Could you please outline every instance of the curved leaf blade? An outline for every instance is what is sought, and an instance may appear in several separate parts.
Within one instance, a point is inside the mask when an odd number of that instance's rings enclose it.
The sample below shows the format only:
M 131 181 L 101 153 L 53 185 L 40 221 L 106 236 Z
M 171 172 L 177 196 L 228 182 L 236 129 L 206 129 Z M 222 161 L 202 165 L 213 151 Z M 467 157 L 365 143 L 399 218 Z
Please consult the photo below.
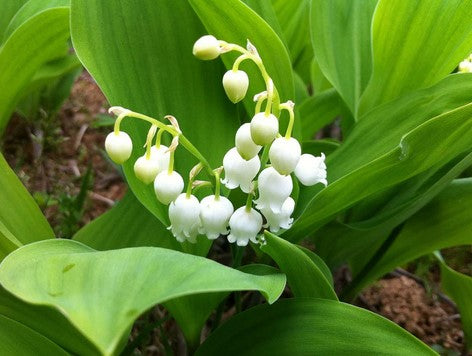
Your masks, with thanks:
M 234 143 L 234 135 L 239 124 L 236 107 L 227 99 L 221 84 L 223 66 L 217 61 L 207 62 L 196 59 L 192 54 L 193 43 L 205 32 L 203 27 L 187 1 L 162 0 L 102 1 L 71 0 L 71 24 L 72 38 L 78 57 L 97 82 L 111 105 L 120 105 L 159 119 L 169 114 L 176 117 L 184 134 L 202 153 L 213 167 L 219 167 L 226 152 Z M 137 158 L 145 153 L 143 147 L 149 125 L 134 119 L 124 119 L 123 130 L 128 132 L 132 138 L 135 146 L 131 157 L 124 165 L 124 171 L 129 185 L 140 202 L 166 225 L 168 225 L 167 207 L 157 201 L 153 187 L 138 180 L 134 174 L 133 165 Z M 198 162 L 180 147 L 176 154 L 175 167 L 185 179 L 190 169 Z
M 143 247 L 99 252 L 72 240 L 51 240 L 28 245 L 10 254 L 0 265 L 0 282 L 5 289 L 28 303 L 50 306 L 61 311 L 75 327 L 79 330 L 105 354 L 113 354 L 135 319 L 143 312 L 155 304 L 186 295 L 239 290 L 259 290 L 271 304 L 280 296 L 285 285 L 285 276 L 281 274 L 259 276 L 240 272 L 207 259 L 161 248 Z
M 415 0 L 411 1 L 395 0 L 380 0 L 374 15 L 372 26 L 373 69 L 372 78 L 362 97 L 359 109 L 359 114 L 365 113 L 378 105 L 392 100 L 414 90 L 431 86 L 451 73 L 461 60 L 468 56 L 472 50 L 472 24 L 470 16 L 472 12 L 472 2 L 457 0 L 433 0 L 429 1 Z
M 226 355 L 312 355 L 316 354 L 325 355 L 340 355 L 344 354 L 355 355 L 377 354 L 402 355 L 410 354 L 419 355 L 437 355 L 434 351 L 410 334 L 392 322 L 369 311 L 346 304 L 330 300 L 309 298 L 280 300 L 272 306 L 266 305 L 258 306 L 237 315 L 214 332 L 201 346 L 197 351 L 196 355 L 219 355 L 223 349 Z
M 351 112 L 356 115 L 358 102 L 370 78 L 372 69 L 371 38 L 371 23 L 374 11 L 378 0 L 351 1 L 347 0 L 313 0 L 311 8 L 311 35 L 314 52 L 319 65 L 328 80 L 332 83 L 346 103 Z
M 37 333 L 31 329 L 15 321 L 4 316 L 0 315 L 0 353 L 7 355 L 32 355 L 44 356 L 53 355 L 67 355 L 69 354 L 52 342 L 43 336 Z
M 337 300 L 337 297 L 332 285 L 326 277 L 324 272 L 327 268 L 321 259 L 311 258 L 311 255 L 317 255 L 310 251 L 303 250 L 292 244 L 265 230 L 264 235 L 266 243 L 261 245 L 260 249 L 267 254 L 276 262 L 279 267 L 287 276 L 288 283 L 295 297 L 310 297 Z M 323 267 L 318 266 L 323 263 Z

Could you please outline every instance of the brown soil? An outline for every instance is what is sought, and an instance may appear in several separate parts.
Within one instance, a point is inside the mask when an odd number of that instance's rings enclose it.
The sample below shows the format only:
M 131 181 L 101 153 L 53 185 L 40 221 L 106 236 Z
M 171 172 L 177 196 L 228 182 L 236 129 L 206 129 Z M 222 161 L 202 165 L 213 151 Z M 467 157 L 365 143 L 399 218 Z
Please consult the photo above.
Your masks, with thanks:
M 44 136 L 48 135 L 49 147 L 40 147 L 32 135 L 38 132 L 34 123 L 29 123 L 17 116 L 13 117 L 7 128 L 3 145 L 3 151 L 8 162 L 14 169 L 29 191 L 33 192 L 46 217 L 55 228 L 58 236 L 67 237 L 75 231 L 61 231 L 61 225 L 67 224 L 66 217 L 70 212 L 61 210 L 62 206 L 75 197 L 79 192 L 82 180 L 89 165 L 91 165 L 93 183 L 88 192 L 82 216 L 74 230 L 94 219 L 112 206 L 116 200 L 123 196 L 126 187 L 117 171 L 105 157 L 103 149 L 104 138 L 110 128 L 95 129 L 91 127 L 98 114 L 106 114 L 106 100 L 98 87 L 88 74 L 84 72 L 74 84 L 70 97 L 63 106 L 58 115 L 54 131 L 39 133 Z
M 453 305 L 445 301 L 427 294 L 424 288 L 414 280 L 405 276 L 381 280 L 363 292 L 361 299 L 369 309 L 386 317 L 407 330 L 431 346 L 438 345 L 443 348 L 463 352 L 464 346 L 464 335 L 461 326 L 460 317 Z

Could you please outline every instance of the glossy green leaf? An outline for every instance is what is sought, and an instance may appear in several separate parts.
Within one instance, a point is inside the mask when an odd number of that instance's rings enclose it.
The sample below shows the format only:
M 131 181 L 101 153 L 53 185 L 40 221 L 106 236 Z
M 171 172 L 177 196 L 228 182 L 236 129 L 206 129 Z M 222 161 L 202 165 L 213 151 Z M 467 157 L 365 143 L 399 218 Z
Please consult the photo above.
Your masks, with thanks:
M 4 32 L 8 26 L 9 23 L 16 13 L 27 0 L 3 0 L 2 3 L 2 16 L 0 16 L 0 46 L 5 39 L 4 36 Z
M 34 200 L 11 169 L 1 153 L 0 156 L 0 203 L 0 237 L 0 260 L 13 250 L 25 244 L 54 237 L 54 233 Z
M 339 221 L 333 222 L 323 227 L 314 234 L 312 240 L 316 245 L 317 251 L 333 269 L 348 261 L 354 278 L 365 269 L 369 269 L 369 261 L 384 242 L 395 227 L 399 225 L 421 209 L 443 190 L 468 167 L 472 164 L 472 152 L 464 157 L 447 164 L 442 167 L 428 171 L 404 182 L 400 185 L 391 189 L 388 195 L 380 194 L 378 203 L 371 202 L 372 206 L 362 203 L 355 207 L 361 211 L 362 207 L 367 210 L 372 209 L 371 215 L 367 215 L 362 221 L 351 221 L 351 210 L 346 214 L 350 219 L 343 224 Z
M 202 345 L 197 351 L 196 355 L 212 356 L 221 354 L 221 350 L 225 350 L 225 355 L 348 355 L 384 354 L 393 355 L 437 355 L 434 351 L 410 334 L 392 322 L 367 310 L 335 301 L 310 298 L 304 299 L 289 299 L 281 300 L 273 305 L 264 305 L 256 307 L 237 315 L 214 332 Z
M 2 94 L 0 97 L 0 132 L 2 132 L 19 98 L 20 92 L 29 82 L 39 68 L 45 63 L 55 58 L 62 53 L 66 47 L 66 42 L 69 37 L 69 8 L 65 7 L 56 7 L 44 11 L 34 16 L 24 23 L 15 31 L 12 34 L 0 49 L 0 91 Z
M 277 35 L 282 42 L 284 42 L 284 38 L 280 24 L 274 9 L 272 5 L 272 0 L 241 0 L 259 15 L 271 28 Z
M 203 0 L 189 0 L 209 33 L 228 42 L 236 43 L 245 46 L 248 39 L 255 45 L 265 65 L 267 70 L 279 92 L 281 101 L 294 100 L 294 84 L 289 56 L 283 43 L 270 26 L 252 10 L 239 0 L 227 0 L 223 2 L 215 2 Z M 249 115 L 253 115 L 254 105 L 252 99 L 255 94 L 265 90 L 262 78 L 255 65 L 245 63 L 241 67 L 248 72 L 251 83 L 244 102 Z M 223 55 L 222 58 L 227 68 L 231 68 L 236 55 Z
M 4 34 L 4 38 L 7 39 L 14 31 L 31 18 L 40 13 L 49 9 L 60 7 L 70 7 L 70 0 L 28 0 L 16 13 L 14 17 L 11 20 L 6 29 Z
M 149 247 L 132 248 L 99 252 L 77 242 L 69 240 L 51 240 L 31 244 L 11 253 L 0 265 L 0 282 L 6 290 L 27 302 L 54 307 L 61 311 L 74 326 L 79 330 L 105 354 L 111 354 L 115 352 L 134 321 L 140 314 L 154 305 L 178 297 L 193 294 L 239 290 L 259 290 L 271 304 L 280 296 L 285 285 L 285 276 L 281 274 L 258 276 L 240 272 L 207 259 L 161 248 Z
M 454 300 L 459 310 L 461 317 L 461 321 L 466 339 L 468 350 L 472 350 L 472 304 L 470 303 L 472 294 L 472 277 L 454 270 L 447 265 L 442 257 L 439 253 L 435 253 L 440 263 L 441 275 L 441 287 L 444 291 L 447 294 Z
M 295 297 L 311 297 L 338 300 L 332 285 L 323 272 L 327 270 L 326 265 L 320 268 L 319 264 L 325 265 L 322 259 L 310 258 L 314 253 L 300 249 L 295 245 L 265 230 L 264 236 L 266 241 L 260 248 L 274 260 L 282 271 L 286 274 L 288 283 Z
M 311 8 L 311 37 L 316 58 L 320 67 L 324 74 L 337 90 L 353 114 L 357 111 L 358 102 L 370 78 L 372 69 L 371 38 L 371 21 L 378 0 L 353 1 L 349 0 L 313 0 Z
M 164 303 L 164 305 L 171 313 L 177 322 L 185 337 L 189 348 L 194 349 L 200 344 L 201 331 L 207 320 L 211 314 L 230 292 L 220 292 L 218 293 L 209 293 L 190 295 L 173 299 Z M 252 264 L 240 267 L 239 270 L 243 272 L 261 276 L 268 275 L 273 275 L 277 273 L 276 269 L 269 266 Z
M 180 244 L 154 215 L 147 210 L 134 196 L 129 190 L 124 198 L 110 210 L 78 231 L 73 239 L 98 250 L 109 250 L 128 247 L 149 246 L 161 247 L 203 256 L 207 253 L 212 242 L 204 237 L 199 239 L 197 244 L 186 243 Z M 200 330 L 211 312 L 226 294 L 207 293 L 198 295 L 191 295 L 174 299 L 165 304 L 182 329 L 187 341 L 191 344 L 199 341 Z
M 471 143 L 467 135 L 470 116 L 470 95 L 472 88 L 471 75 L 452 75 L 431 88 L 421 90 L 412 95 L 384 105 L 368 113 L 355 127 L 344 143 L 327 160 L 329 186 L 320 192 L 321 187 L 317 186 L 302 189 L 297 205 L 297 215 L 304 213 L 286 234 L 301 239 L 314 229 L 326 223 L 333 216 L 360 201 L 365 197 L 383 190 L 427 170 L 436 165 L 449 161 L 459 154 L 470 149 Z
M 302 54 L 303 51 L 306 46 L 311 46 L 309 30 L 309 1 L 305 0 L 294 0 L 290 1 L 280 0 L 272 0 L 273 6 L 281 27 L 288 46 L 292 61 L 295 64 Z
M 329 89 L 317 94 L 302 102 L 299 108 L 300 117 L 302 128 L 302 138 L 305 140 L 313 139 L 314 135 L 321 129 L 330 123 L 344 111 L 344 105 L 339 95 L 335 89 Z
M 75 329 L 59 311 L 47 306 L 29 304 L 16 297 L 0 286 L 0 315 L 16 321 L 42 335 L 56 344 L 71 354 L 84 355 L 100 355 L 98 349 L 93 345 L 76 329 Z
M 340 143 L 337 141 L 329 139 L 324 139 L 320 140 L 314 140 L 306 141 L 302 142 L 302 152 L 314 155 L 319 156 L 323 153 L 327 156 L 331 154 L 340 147 Z
M 193 43 L 206 32 L 187 1 L 162 0 L 104 1 L 71 0 L 71 27 L 73 43 L 79 58 L 101 88 L 111 105 L 119 105 L 160 119 L 169 114 L 176 116 L 184 134 L 205 156 L 214 167 L 220 166 L 225 152 L 233 145 L 234 137 L 239 121 L 235 106 L 227 99 L 221 84 L 223 69 L 218 61 L 200 61 L 192 55 Z M 143 145 L 149 125 L 134 119 L 125 119 L 123 129 L 130 134 L 134 142 L 133 154 L 124 166 L 127 181 L 139 201 L 165 224 L 168 224 L 167 207 L 157 201 L 152 185 L 145 185 L 135 177 L 133 167 L 135 160 L 144 153 Z M 175 167 L 185 179 L 192 166 L 198 163 L 179 147 L 176 156 Z
M 469 208 L 472 201 L 472 178 L 456 180 L 427 205 L 411 218 L 407 222 L 400 234 L 396 237 L 387 251 L 375 264 L 371 265 L 369 269 L 349 292 L 345 297 L 352 298 L 365 286 L 397 267 L 424 255 L 440 249 L 461 245 L 472 244 L 472 213 Z
M 321 70 L 317 61 L 314 57 L 310 65 L 310 80 L 312 85 L 313 91 L 315 95 L 319 93 L 332 87 L 331 83 L 330 83 Z
M 46 338 L 27 327 L 15 321 L 4 316 L 0 315 L 0 353 L 4 355 L 29 355 L 33 356 L 68 355 L 68 353 Z
M 372 78 L 363 95 L 359 109 L 359 114 L 365 113 L 374 107 L 418 89 L 428 87 L 438 82 L 452 72 L 459 62 L 469 55 L 472 51 L 472 3 L 468 1 L 456 0 L 433 0 L 429 1 L 415 0 L 410 1 L 396 0 L 381 0 L 376 10 L 372 25 L 373 67 Z

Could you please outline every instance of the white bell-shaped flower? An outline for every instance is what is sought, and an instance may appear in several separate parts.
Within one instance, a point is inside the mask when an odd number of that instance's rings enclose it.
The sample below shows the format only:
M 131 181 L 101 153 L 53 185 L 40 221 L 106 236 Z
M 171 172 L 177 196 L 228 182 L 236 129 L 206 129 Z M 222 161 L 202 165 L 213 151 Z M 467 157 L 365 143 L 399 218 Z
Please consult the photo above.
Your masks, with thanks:
M 291 137 L 289 138 L 282 137 L 275 139 L 270 148 L 269 153 L 269 157 L 272 165 L 280 174 L 285 175 L 291 174 L 294 170 L 298 163 L 301 155 L 301 147 L 298 141 Z
M 278 133 L 279 127 L 278 119 L 272 114 L 266 116 L 264 112 L 260 112 L 255 115 L 252 119 L 250 124 L 251 126 L 251 136 L 254 142 L 259 145 L 266 145 L 270 143 L 274 140 Z
M 229 69 L 224 75 L 222 81 L 224 89 L 229 99 L 234 103 L 241 101 L 245 96 L 247 92 L 249 81 L 248 75 L 244 71 L 240 70 L 234 71 Z
M 296 168 L 295 169 L 295 174 L 298 179 L 303 185 L 308 186 L 313 185 L 317 183 L 321 183 L 327 186 L 327 176 L 325 160 L 325 155 L 322 153 L 320 157 L 316 157 L 310 154 L 304 154 L 301 156 Z
M 252 190 L 252 181 L 257 174 L 260 168 L 260 160 L 258 155 L 247 161 L 241 157 L 235 146 L 225 154 L 223 161 L 223 165 L 225 173 L 225 178 L 220 181 L 229 189 L 236 189 L 239 185 L 243 192 L 248 193 Z
M 123 164 L 130 156 L 132 152 L 132 141 L 129 135 L 125 132 L 119 130 L 118 135 L 114 132 L 109 133 L 106 138 L 105 143 L 105 148 L 109 156 L 115 163 L 119 164 Z
M 184 182 L 180 174 L 174 171 L 170 173 L 167 171 L 163 171 L 157 175 L 154 181 L 154 188 L 157 198 L 160 202 L 164 204 L 168 204 L 176 199 L 183 190 L 184 186 Z
M 258 182 L 259 198 L 255 200 L 256 206 L 259 210 L 270 209 L 276 214 L 280 213 L 283 204 L 290 195 L 293 188 L 293 183 L 291 177 L 279 174 L 273 167 L 268 167 L 259 174 Z
M 201 232 L 206 234 L 207 238 L 212 240 L 217 238 L 220 234 L 225 235 L 228 233 L 228 226 L 229 220 L 234 211 L 231 201 L 225 197 L 221 196 L 217 198 L 213 195 L 203 198 L 200 204 L 200 216 L 202 228 Z
M 261 214 L 252 208 L 248 212 L 248 209 L 244 206 L 237 209 L 231 217 L 229 221 L 230 233 L 227 238 L 230 243 L 235 243 L 239 246 L 246 246 L 250 240 L 257 243 L 256 238 L 258 234 L 262 227 L 263 220 Z
M 148 159 L 145 154 L 144 156 L 138 158 L 134 165 L 134 171 L 137 178 L 146 184 L 151 183 L 156 177 L 158 173 L 159 169 L 157 160 L 152 159 L 151 155 Z
M 193 55 L 202 60 L 211 60 L 216 58 L 220 55 L 221 51 L 218 41 L 214 36 L 210 35 L 205 35 L 198 39 L 195 43 L 193 47 Z
M 170 160 L 170 153 L 167 146 L 161 144 L 158 149 L 156 146 L 151 147 L 151 159 L 155 160 L 157 163 L 158 169 L 158 173 L 169 170 L 168 169 Z
M 187 240 L 195 244 L 200 227 L 200 204 L 198 200 L 195 196 L 191 195 L 188 198 L 185 193 L 181 193 L 169 206 L 169 218 L 172 225 L 168 228 L 180 243 Z
M 466 60 L 463 61 L 459 63 L 458 70 L 459 72 L 464 73 L 471 73 L 472 71 L 472 62 L 466 59 Z
M 289 229 L 293 222 L 293 218 L 290 217 L 293 212 L 295 207 L 295 201 L 290 197 L 288 197 L 283 204 L 279 213 L 275 213 L 269 208 L 262 209 L 261 211 L 265 218 L 266 218 L 267 222 L 265 226 L 270 228 L 270 231 L 274 232 L 278 232 L 281 228 L 285 229 Z
M 235 138 L 235 142 L 238 152 L 244 160 L 249 160 L 256 156 L 259 152 L 263 146 L 256 145 L 252 139 L 251 134 L 250 125 L 249 123 L 245 123 L 237 130 Z

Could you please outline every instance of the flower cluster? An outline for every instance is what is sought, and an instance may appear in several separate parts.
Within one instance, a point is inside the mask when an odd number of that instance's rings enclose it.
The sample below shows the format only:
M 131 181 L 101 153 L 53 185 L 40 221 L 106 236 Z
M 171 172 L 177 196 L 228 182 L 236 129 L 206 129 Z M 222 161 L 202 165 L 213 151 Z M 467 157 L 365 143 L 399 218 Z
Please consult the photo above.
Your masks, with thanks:
M 472 73 L 472 54 L 471 54 L 464 60 L 460 62 L 458 67 L 458 71 L 462 73 Z
M 293 102 L 280 103 L 279 95 L 255 47 L 248 41 L 247 48 L 221 41 L 208 34 L 197 40 L 192 51 L 195 56 L 204 60 L 210 60 L 230 51 L 236 51 L 241 53 L 230 70 L 224 74 L 222 81 L 225 92 L 234 104 L 245 98 L 249 85 L 248 75 L 239 68 L 240 62 L 250 59 L 259 67 L 267 89 L 253 98 L 256 103 L 254 115 L 249 123 L 245 123 L 236 131 L 235 146 L 224 155 L 222 168 L 212 169 L 204 157 L 181 132 L 177 120 L 171 116 L 164 117 L 170 121 L 169 125 L 142 114 L 119 107 L 109 108 L 117 117 L 114 131 L 107 136 L 105 146 L 110 158 L 118 164 L 124 163 L 131 156 L 133 144 L 129 136 L 120 130 L 120 122 L 126 117 L 133 117 L 152 123 L 147 136 L 144 155 L 135 160 L 134 168 L 135 176 L 145 184 L 153 183 L 157 199 L 163 204 L 169 205 L 170 230 L 178 241 L 195 243 L 198 235 L 203 234 L 213 240 L 222 235 L 226 235 L 229 242 L 244 246 L 250 241 L 257 242 L 257 237 L 263 227 L 274 232 L 291 227 L 293 220 L 291 216 L 295 207 L 295 201 L 291 196 L 293 188 L 293 177 L 297 178 L 301 184 L 308 186 L 321 183 L 327 186 L 325 157 L 322 153 L 320 157 L 302 153 L 300 143 L 291 136 L 295 118 Z M 174 170 L 174 152 L 179 144 L 183 146 L 198 159 L 199 163 L 190 171 L 187 189 L 184 193 L 184 181 L 181 175 Z M 230 190 L 239 188 L 248 195 L 246 205 L 235 210 L 231 201 L 220 193 L 220 182 Z M 207 181 L 196 181 L 197 177 L 204 168 L 214 181 L 214 193 L 199 201 L 193 193 L 198 187 L 213 184 Z M 279 133 L 279 116 L 284 109 L 289 115 L 289 124 L 283 136 Z M 172 144 L 168 147 L 160 143 L 163 132 L 172 134 Z M 224 179 L 219 177 L 224 170 Z

